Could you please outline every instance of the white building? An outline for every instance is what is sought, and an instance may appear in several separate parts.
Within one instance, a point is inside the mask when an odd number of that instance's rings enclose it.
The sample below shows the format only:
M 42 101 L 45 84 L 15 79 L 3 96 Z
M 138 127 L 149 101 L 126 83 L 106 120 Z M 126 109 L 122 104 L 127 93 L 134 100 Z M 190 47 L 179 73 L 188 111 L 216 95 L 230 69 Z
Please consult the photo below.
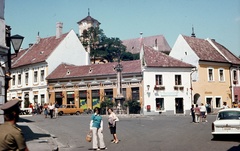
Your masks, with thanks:
M 143 95 L 144 99 L 143 110 L 143 114 L 147 115 L 168 114 L 188 114 L 192 103 L 191 99 L 190 88 L 191 88 L 190 75 L 194 66 L 173 58 L 161 52 L 156 51 L 152 48 L 147 46 L 143 46 L 140 54 L 142 62 L 143 78 Z
M 12 65 L 11 76 L 12 78 L 10 88 L 8 94 L 8 99 L 19 98 L 23 100 L 22 107 L 24 107 L 24 102 L 37 103 L 42 103 L 48 102 L 48 91 L 47 87 L 48 83 L 45 79 L 57 66 L 63 62 L 76 65 L 87 65 L 87 54 L 84 48 L 78 38 L 75 32 L 72 29 L 69 33 L 62 34 L 62 23 L 57 23 L 56 36 L 44 38 L 37 37 L 37 41 L 34 45 L 29 45 L 28 49 L 21 50 L 18 54 L 18 56 L 12 60 Z

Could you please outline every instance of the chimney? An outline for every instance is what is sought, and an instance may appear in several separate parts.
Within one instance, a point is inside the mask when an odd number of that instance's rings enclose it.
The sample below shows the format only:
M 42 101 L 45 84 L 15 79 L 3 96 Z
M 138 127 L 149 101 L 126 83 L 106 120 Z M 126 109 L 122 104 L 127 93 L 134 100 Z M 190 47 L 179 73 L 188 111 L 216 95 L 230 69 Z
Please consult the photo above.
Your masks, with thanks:
M 56 25 L 56 39 L 60 38 L 62 34 L 63 23 L 59 22 L 57 22 Z
M 32 45 L 33 47 L 33 43 L 29 43 L 29 49 Z
M 40 41 L 39 31 L 37 37 L 37 43 L 36 41 L 37 45 Z

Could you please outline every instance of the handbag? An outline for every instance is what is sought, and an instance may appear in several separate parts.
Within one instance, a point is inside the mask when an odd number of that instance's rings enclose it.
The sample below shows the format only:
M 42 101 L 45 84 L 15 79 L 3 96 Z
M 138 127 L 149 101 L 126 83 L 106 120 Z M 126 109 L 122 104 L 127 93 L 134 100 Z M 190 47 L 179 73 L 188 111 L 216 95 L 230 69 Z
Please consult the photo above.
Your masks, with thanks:
M 119 121 L 119 119 L 116 115 L 116 120 L 114 121 Z
M 86 136 L 86 140 L 87 142 L 91 142 L 92 140 L 92 135 L 90 131 Z

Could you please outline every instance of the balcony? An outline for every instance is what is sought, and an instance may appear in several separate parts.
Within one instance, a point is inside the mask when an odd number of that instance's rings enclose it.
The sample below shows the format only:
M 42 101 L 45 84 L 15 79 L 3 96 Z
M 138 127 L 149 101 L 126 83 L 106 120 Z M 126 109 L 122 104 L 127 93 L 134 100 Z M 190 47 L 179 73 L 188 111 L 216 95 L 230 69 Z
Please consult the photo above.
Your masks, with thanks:
M 174 88 L 174 90 L 179 91 L 177 90 L 183 91 L 184 90 L 184 86 L 179 85 L 175 85 Z
M 165 90 L 165 86 L 159 85 L 155 85 L 154 90 Z

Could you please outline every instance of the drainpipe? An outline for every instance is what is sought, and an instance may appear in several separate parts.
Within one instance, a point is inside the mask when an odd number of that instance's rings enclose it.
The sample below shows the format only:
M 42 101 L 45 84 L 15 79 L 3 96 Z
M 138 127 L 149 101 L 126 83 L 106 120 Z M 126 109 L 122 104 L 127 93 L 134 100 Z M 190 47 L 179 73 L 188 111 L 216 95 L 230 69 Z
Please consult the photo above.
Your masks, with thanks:
M 192 90 L 193 92 L 192 83 L 192 74 L 198 70 L 195 68 L 191 71 L 190 76 L 190 85 L 191 87 L 190 88 L 191 92 L 190 90 L 191 95 L 190 93 L 191 97 L 191 104 L 194 104 L 192 97 Z
M 233 90 L 232 79 L 232 75 L 231 68 L 233 67 L 231 63 L 231 66 L 229 67 L 230 79 L 230 88 L 229 86 L 231 99 L 231 104 L 230 104 L 232 108 L 233 96 Z

